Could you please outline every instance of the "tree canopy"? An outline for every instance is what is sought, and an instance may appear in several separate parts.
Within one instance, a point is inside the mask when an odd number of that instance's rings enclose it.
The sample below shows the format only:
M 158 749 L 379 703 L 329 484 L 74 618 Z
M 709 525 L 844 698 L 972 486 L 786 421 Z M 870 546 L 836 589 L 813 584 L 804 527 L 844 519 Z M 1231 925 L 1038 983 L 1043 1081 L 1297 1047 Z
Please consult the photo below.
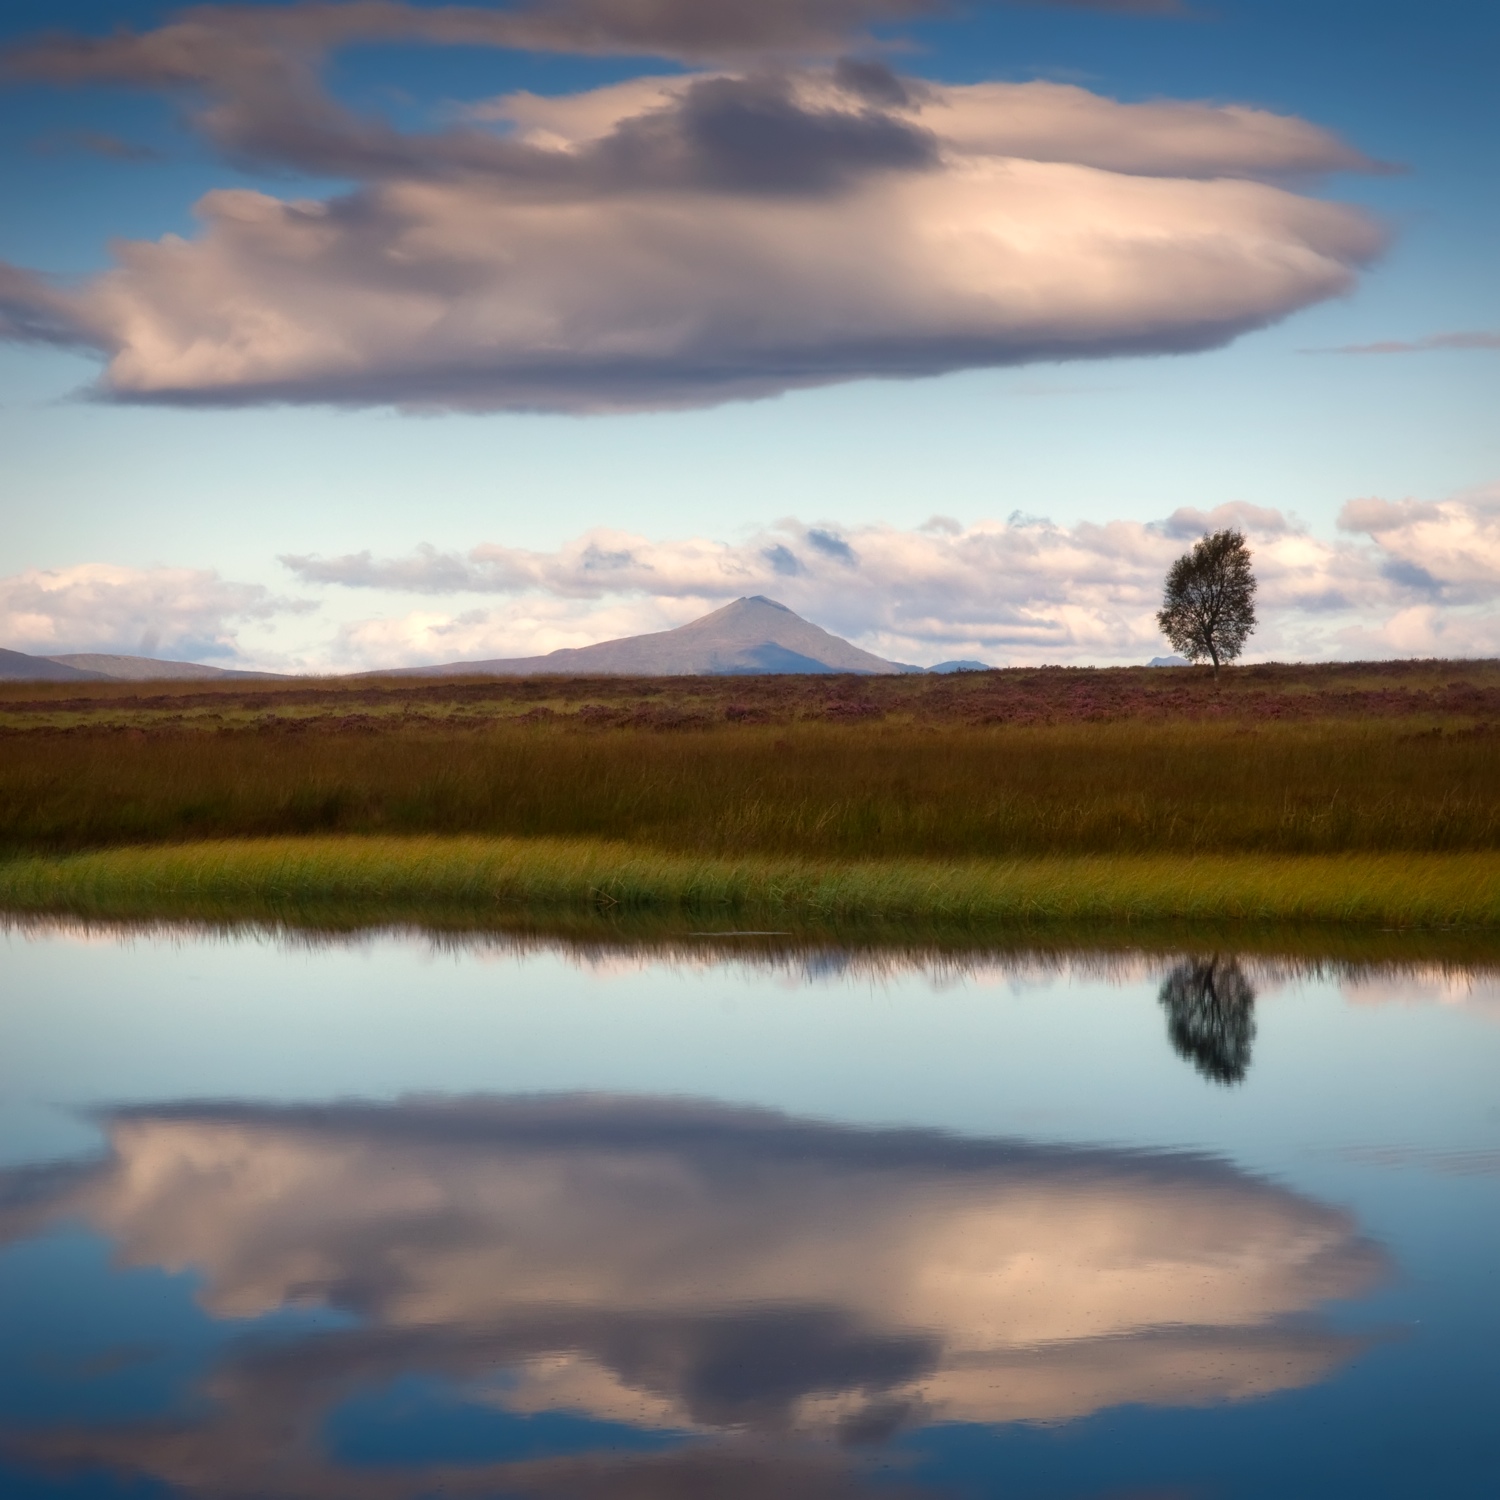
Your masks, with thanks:
M 1257 587 L 1245 538 L 1238 530 L 1226 529 L 1205 536 L 1173 564 L 1166 578 L 1163 607 L 1157 617 L 1158 625 L 1175 650 L 1192 661 L 1211 660 L 1216 676 L 1222 662 L 1235 660 L 1256 624 L 1254 599 Z

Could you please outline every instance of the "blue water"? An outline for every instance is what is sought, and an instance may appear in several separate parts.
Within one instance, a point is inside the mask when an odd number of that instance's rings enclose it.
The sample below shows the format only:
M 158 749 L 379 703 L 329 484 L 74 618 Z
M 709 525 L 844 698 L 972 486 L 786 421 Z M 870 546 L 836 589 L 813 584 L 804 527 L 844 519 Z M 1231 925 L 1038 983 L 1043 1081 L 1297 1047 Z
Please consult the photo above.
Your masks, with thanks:
M 1495 1496 L 1500 1489 L 1500 975 L 1434 964 L 1310 969 L 1249 958 L 797 953 L 705 940 L 662 951 L 384 935 L 341 941 L 46 926 L 0 932 L 0 1496 L 412 1500 L 439 1495 L 655 1500 L 908 1496 L 1105 1497 Z

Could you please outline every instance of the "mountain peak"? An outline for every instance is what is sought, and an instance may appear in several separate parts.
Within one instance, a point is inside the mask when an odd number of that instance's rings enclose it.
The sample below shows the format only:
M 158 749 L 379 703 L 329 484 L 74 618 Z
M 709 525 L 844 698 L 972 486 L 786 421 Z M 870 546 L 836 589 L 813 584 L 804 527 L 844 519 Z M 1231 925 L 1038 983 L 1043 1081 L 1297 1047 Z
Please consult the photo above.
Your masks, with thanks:
M 450 663 L 441 666 L 402 669 L 402 675 L 475 673 L 493 675 L 745 675 L 771 673 L 821 673 L 895 674 L 922 670 L 880 658 L 806 620 L 777 600 L 759 595 L 742 597 L 674 630 L 618 639 L 580 648 L 565 648 L 540 657 Z

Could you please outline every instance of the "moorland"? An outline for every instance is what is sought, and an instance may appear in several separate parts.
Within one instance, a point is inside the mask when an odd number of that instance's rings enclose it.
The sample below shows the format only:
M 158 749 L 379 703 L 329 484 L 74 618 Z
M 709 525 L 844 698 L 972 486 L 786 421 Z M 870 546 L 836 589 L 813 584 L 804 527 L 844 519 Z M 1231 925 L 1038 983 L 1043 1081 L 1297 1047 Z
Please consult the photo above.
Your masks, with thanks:
M 353 678 L 255 682 L 0 685 L 0 906 L 124 916 L 379 903 L 392 910 L 661 912 L 773 923 L 898 919 L 972 928 L 1005 921 L 1287 921 L 1500 929 L 1500 662 L 1424 662 L 1237 666 L 1216 681 L 1208 669 L 1015 669 L 939 677 Z

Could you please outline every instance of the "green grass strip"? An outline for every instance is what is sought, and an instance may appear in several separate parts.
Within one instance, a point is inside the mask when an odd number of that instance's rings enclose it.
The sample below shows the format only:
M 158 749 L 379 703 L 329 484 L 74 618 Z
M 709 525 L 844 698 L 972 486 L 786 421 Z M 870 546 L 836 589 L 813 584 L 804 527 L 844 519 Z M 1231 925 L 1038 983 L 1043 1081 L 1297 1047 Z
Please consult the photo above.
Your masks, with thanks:
M 339 902 L 362 906 L 487 912 L 638 911 L 765 922 L 837 923 L 881 918 L 980 930 L 1001 923 L 1159 922 L 1163 921 L 1328 923 L 1388 927 L 1500 927 L 1500 853 L 1302 856 L 1174 855 L 1047 857 L 1008 860 L 831 862 L 767 857 L 702 856 L 599 841 L 449 837 L 367 837 L 317 836 L 132 847 L 62 855 L 27 855 L 0 862 L 0 906 L 11 911 L 141 918 L 272 909 Z

